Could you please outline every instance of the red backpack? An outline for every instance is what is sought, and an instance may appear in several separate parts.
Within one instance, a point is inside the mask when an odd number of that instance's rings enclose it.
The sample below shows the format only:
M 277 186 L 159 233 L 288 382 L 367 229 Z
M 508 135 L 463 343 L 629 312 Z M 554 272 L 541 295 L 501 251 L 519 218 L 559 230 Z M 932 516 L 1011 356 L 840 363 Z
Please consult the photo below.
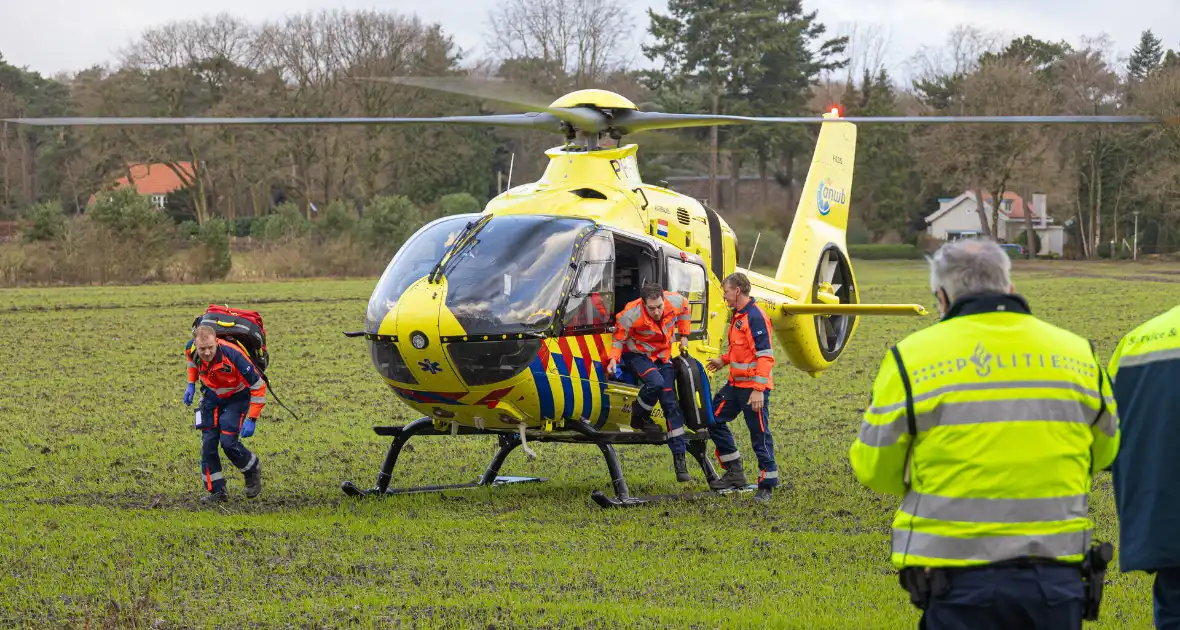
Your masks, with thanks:
M 194 319 L 193 329 L 202 324 L 211 327 L 218 337 L 236 344 L 244 350 L 264 378 L 269 362 L 269 356 L 267 350 L 265 329 L 260 314 L 253 310 L 236 309 L 210 304 L 205 313 Z

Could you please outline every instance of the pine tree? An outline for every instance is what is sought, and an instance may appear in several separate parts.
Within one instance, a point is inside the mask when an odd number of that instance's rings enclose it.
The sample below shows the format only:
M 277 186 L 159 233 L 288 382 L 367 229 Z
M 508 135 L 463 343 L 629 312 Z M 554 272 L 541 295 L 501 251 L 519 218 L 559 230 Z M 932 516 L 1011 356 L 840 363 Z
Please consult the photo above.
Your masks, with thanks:
M 873 239 L 878 240 L 892 229 L 904 237 L 907 228 L 909 212 L 917 207 L 917 191 L 919 184 L 916 177 L 915 158 L 910 136 L 911 131 L 902 125 L 864 125 L 858 129 L 858 143 L 855 162 L 856 166 L 851 205 L 863 220 Z M 874 77 L 866 70 L 859 90 L 851 90 L 845 95 L 848 116 L 900 116 L 896 92 L 886 71 L 882 70 Z
M 1148 29 L 1143 32 L 1139 43 L 1133 51 L 1128 64 L 1128 72 L 1131 78 L 1142 80 L 1154 71 L 1160 67 L 1164 52 L 1162 45 L 1162 41 L 1158 38 Z

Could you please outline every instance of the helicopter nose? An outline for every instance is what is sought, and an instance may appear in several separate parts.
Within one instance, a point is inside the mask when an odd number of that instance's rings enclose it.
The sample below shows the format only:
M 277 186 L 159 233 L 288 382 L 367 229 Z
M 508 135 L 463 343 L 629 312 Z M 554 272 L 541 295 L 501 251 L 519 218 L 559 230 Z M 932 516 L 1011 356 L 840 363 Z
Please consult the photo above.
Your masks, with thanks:
M 440 313 L 445 310 L 445 286 L 441 284 L 430 284 L 424 277 L 405 291 L 391 315 L 395 320 L 394 325 L 398 348 L 409 371 L 424 389 L 449 393 L 461 393 L 466 391 L 440 339 Z

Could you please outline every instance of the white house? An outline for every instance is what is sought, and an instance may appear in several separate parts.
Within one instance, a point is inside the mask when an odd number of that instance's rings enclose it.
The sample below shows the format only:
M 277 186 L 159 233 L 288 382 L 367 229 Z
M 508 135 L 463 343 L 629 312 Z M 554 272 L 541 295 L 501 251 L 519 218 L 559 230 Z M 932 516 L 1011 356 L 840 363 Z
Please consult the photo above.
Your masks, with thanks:
M 981 224 L 977 208 L 977 201 L 973 191 L 967 191 L 957 197 L 940 199 L 940 208 L 926 218 L 927 232 L 932 237 L 947 241 L 952 241 L 967 238 L 977 238 L 982 235 Z M 990 195 L 985 194 L 983 203 L 989 227 L 1001 242 L 1013 242 L 1025 231 L 1025 211 L 1030 208 L 1020 196 L 1012 192 L 1005 192 L 1001 199 L 998 228 L 992 225 L 993 206 Z M 1047 215 L 1045 194 L 1035 193 L 1032 197 L 1031 211 L 1034 231 L 1040 240 L 1040 254 L 1056 253 L 1059 257 L 1063 254 L 1064 240 L 1064 228 Z

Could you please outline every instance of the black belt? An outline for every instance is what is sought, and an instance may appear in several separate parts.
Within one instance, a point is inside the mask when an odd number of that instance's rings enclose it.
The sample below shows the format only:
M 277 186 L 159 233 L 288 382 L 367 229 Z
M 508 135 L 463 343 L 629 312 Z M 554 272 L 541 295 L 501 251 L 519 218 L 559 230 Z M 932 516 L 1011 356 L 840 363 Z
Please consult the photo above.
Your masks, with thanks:
M 1018 558 L 981 565 L 976 565 L 960 567 L 940 567 L 939 569 L 952 575 L 988 569 L 998 569 L 1011 568 L 1026 569 L 1040 566 L 1069 568 L 1082 571 L 1084 565 L 1080 562 L 1066 562 L 1049 558 Z
M 1086 553 L 1082 563 L 1068 563 L 1053 559 L 1031 558 L 1020 558 L 982 565 L 940 568 L 908 567 L 899 572 L 899 581 L 902 587 L 909 592 L 912 604 L 923 611 L 928 606 L 931 597 L 944 595 L 949 589 L 952 576 L 979 570 L 999 568 L 1030 568 L 1038 566 L 1068 567 L 1078 571 L 1084 583 L 1086 595 L 1084 619 L 1096 621 L 1102 598 L 1105 572 L 1113 554 L 1113 546 L 1109 543 L 1096 543 Z

